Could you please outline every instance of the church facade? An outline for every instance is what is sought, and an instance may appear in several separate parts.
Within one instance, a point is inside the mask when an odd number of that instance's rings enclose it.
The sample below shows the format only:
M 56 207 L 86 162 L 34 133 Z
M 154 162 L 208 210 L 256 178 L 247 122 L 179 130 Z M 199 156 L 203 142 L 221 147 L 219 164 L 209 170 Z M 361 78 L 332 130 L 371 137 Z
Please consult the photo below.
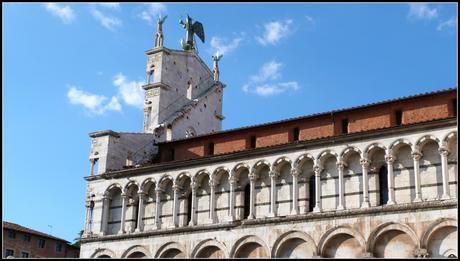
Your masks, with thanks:
M 80 256 L 84 258 L 111 257 L 183 258 L 306 257 L 457 257 L 457 204 L 458 172 L 457 153 L 457 88 L 449 89 L 265 124 L 221 131 L 223 92 L 225 85 L 219 81 L 219 56 L 214 57 L 214 67 L 209 69 L 189 42 L 187 50 L 174 50 L 163 47 L 162 18 L 159 20 L 154 48 L 147 51 L 147 82 L 145 86 L 144 133 L 125 133 L 108 130 L 91 133 L 90 175 L 86 176 L 87 185 L 85 230 L 81 243 Z

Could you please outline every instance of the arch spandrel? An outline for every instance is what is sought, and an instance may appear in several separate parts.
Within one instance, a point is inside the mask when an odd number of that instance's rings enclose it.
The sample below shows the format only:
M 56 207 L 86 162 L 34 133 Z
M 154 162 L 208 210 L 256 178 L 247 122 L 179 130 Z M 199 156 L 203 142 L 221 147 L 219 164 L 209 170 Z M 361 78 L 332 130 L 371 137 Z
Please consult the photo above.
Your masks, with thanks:
M 125 251 L 124 252 L 121 256 L 121 258 L 126 258 L 133 254 L 137 253 L 141 253 L 145 255 L 146 258 L 152 257 L 152 256 L 145 246 L 137 245 L 136 245 L 129 248 Z

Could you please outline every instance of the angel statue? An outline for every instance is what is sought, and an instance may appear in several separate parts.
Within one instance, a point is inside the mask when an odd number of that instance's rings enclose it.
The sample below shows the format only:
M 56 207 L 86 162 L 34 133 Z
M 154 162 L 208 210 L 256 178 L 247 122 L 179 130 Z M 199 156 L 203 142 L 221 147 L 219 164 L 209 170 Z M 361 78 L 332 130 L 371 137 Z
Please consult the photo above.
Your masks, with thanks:
M 201 39 L 204 44 L 205 40 L 205 36 L 203 26 L 200 22 L 196 21 L 196 22 L 192 24 L 192 19 L 188 14 L 187 17 L 186 22 L 180 20 L 179 23 L 184 26 L 183 27 L 186 31 L 186 39 L 185 44 L 182 38 L 181 40 L 181 44 L 183 49 L 187 51 L 187 50 L 191 50 L 195 49 L 195 42 L 193 39 L 193 34 L 195 34 Z
M 163 36 L 162 25 L 166 19 L 168 17 L 166 16 L 162 18 L 161 15 L 160 15 L 158 19 L 157 26 L 157 31 L 155 37 L 155 46 L 156 48 L 161 47 L 163 47 L 163 42 L 164 38 Z
M 213 65 L 213 71 L 214 81 L 219 81 L 219 69 L 218 64 L 219 60 L 224 56 L 221 54 L 220 55 L 218 51 L 215 56 L 212 56 L 214 62 Z

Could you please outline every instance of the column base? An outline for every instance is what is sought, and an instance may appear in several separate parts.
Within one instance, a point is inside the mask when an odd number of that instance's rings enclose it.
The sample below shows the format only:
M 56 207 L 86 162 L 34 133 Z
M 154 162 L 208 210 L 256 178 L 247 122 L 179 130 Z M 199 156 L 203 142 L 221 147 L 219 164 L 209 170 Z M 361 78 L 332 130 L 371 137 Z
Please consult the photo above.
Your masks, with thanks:
M 313 210 L 314 213 L 318 213 L 321 212 L 321 208 L 316 206 L 315 206 Z
M 363 202 L 361 206 L 362 209 L 367 208 L 371 207 L 370 206 L 369 202 L 367 201 L 365 202 Z
M 397 204 L 393 201 L 389 201 L 385 204 L 388 205 L 392 205 Z
M 300 214 L 300 211 L 298 210 L 293 210 L 290 212 L 290 216 L 295 216 Z
M 340 211 L 345 209 L 343 205 L 338 205 L 340 206 L 336 206 L 338 207 L 335 209 Z
M 229 223 L 236 221 L 236 219 L 232 216 L 227 216 L 225 220 L 223 221 L 227 222 L 231 222 Z
M 125 231 L 120 231 L 116 234 L 119 235 L 125 234 Z
M 415 203 L 424 201 L 420 198 L 415 198 L 413 201 Z
M 271 218 L 276 217 L 276 214 L 272 213 L 268 213 L 270 214 L 266 215 L 266 217 Z
M 249 220 L 255 219 L 254 215 L 252 214 L 251 214 L 246 218 Z
M 140 230 L 142 229 L 136 228 L 134 232 L 137 233 L 142 232 L 144 232 Z
M 444 193 L 441 197 L 441 200 L 447 200 L 452 198 L 448 195 L 446 193 L 445 195 Z

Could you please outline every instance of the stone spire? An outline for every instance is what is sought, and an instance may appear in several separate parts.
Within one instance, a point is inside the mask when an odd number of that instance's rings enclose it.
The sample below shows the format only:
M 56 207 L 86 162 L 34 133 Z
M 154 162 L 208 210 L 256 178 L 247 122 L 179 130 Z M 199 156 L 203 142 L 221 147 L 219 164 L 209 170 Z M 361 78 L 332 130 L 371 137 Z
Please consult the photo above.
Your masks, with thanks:
M 168 17 L 166 16 L 162 18 L 161 15 L 160 15 L 158 19 L 157 26 L 157 31 L 155 37 L 155 48 L 159 48 L 163 47 L 163 42 L 164 38 L 163 36 L 162 25 L 166 19 Z
M 224 55 L 220 54 L 217 52 L 215 56 L 212 56 L 214 62 L 213 65 L 213 71 L 214 81 L 219 81 L 219 70 L 218 63 L 219 61 L 223 56 Z

